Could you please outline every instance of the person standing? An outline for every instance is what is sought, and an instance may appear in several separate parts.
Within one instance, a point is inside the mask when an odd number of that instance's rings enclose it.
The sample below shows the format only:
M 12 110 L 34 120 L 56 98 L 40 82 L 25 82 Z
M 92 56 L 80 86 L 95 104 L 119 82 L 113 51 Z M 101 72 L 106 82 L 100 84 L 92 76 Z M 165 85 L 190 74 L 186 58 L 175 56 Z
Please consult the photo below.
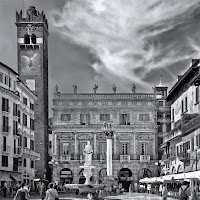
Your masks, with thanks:
M 192 190 L 191 200 L 200 200 L 200 199 L 197 194 L 198 190 L 198 186 L 195 186 L 193 192 Z
M 159 188 L 159 195 L 162 196 L 163 185 L 164 184 L 160 183 Z
M 167 195 L 168 193 L 167 186 L 164 182 L 162 190 L 162 198 L 163 200 L 167 200 Z
M 45 200 L 54 200 L 58 198 L 58 194 L 57 190 L 53 188 L 53 183 L 49 183 L 48 188 L 50 188 L 46 191 L 46 195 Z
M 182 200 L 189 200 L 190 192 L 189 186 L 189 182 L 187 181 L 183 181 L 183 182 L 179 190 L 179 199 Z
M 91 192 L 89 194 L 88 192 L 87 199 L 89 200 L 93 200 L 93 196 Z
M 3 196 L 6 197 L 7 195 L 7 189 L 8 187 L 6 182 L 4 183 L 3 192 Z
M 45 186 L 44 182 L 42 182 L 40 188 L 40 196 L 42 200 L 44 200 L 45 196 L 46 189 Z

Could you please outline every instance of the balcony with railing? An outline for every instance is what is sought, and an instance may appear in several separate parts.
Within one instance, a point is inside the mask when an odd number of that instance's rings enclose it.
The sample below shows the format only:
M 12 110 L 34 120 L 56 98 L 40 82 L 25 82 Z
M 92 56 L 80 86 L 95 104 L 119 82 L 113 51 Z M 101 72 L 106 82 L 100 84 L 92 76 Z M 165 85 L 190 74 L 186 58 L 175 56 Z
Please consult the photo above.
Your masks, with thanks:
M 2 106 L 2 112 L 4 112 L 9 113 L 10 111 L 10 107 L 3 105 Z
M 2 146 L 2 153 L 5 154 L 9 154 L 11 149 L 11 146 L 3 145 Z
M 61 155 L 60 158 L 60 162 L 70 162 L 71 160 L 71 156 L 69 155 Z
M 18 151 L 20 152 L 20 156 L 24 156 L 31 157 L 38 160 L 39 158 L 40 160 L 40 153 L 38 153 L 35 151 L 29 148 L 25 147 L 19 147 L 19 150 Z
M 120 163 L 122 163 L 126 162 L 130 163 L 130 155 L 120 155 Z
M 181 152 L 177 154 L 178 157 L 180 161 L 186 161 L 190 160 L 190 153 Z
M 18 147 L 19 148 L 14 148 L 14 151 L 13 152 L 14 156 L 19 156 L 21 151 L 22 150 Z
M 148 162 L 149 164 L 150 160 L 150 155 L 140 155 L 140 163 L 144 162 Z

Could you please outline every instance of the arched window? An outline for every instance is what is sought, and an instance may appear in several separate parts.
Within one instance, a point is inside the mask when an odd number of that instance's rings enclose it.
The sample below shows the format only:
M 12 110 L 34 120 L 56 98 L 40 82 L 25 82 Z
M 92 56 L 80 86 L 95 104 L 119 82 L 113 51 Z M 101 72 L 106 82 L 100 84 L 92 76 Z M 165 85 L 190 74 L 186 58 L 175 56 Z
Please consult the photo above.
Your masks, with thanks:
M 31 37 L 32 44 L 36 44 L 36 35 L 34 34 L 32 34 Z
M 30 36 L 27 34 L 25 34 L 24 37 L 24 44 L 30 44 Z

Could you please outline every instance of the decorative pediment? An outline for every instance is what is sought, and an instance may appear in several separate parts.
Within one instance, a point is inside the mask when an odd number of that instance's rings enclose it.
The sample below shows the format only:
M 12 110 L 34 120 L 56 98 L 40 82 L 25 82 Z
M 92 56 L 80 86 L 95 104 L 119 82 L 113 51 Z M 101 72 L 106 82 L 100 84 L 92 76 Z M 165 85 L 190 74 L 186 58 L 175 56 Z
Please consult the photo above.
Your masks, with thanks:
M 137 133 L 136 139 L 139 140 L 152 140 L 153 139 L 152 135 L 143 133 Z
M 73 134 L 65 133 L 59 133 L 58 135 L 58 139 L 63 140 L 74 140 L 74 135 Z
M 90 134 L 82 133 L 84 134 L 79 134 L 78 137 L 79 140 L 92 140 L 93 138 L 94 137 Z
M 132 140 L 132 135 L 130 134 L 124 134 L 120 133 L 120 135 L 117 135 L 117 139 L 119 140 L 123 140 L 121 141 L 126 140 Z
M 99 139 L 97 140 L 106 140 L 106 135 L 104 134 L 99 134 L 97 138 Z

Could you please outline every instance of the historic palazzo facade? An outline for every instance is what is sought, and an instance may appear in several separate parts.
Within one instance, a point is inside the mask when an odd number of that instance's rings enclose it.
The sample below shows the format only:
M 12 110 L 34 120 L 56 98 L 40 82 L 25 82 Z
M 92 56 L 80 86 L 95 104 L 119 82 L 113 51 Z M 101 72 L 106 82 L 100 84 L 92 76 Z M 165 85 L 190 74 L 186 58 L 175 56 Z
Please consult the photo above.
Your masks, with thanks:
M 83 170 L 79 167 L 84 164 L 84 158 L 83 151 L 88 140 L 89 140 L 93 148 L 93 157 L 92 163 L 95 167 L 93 172 L 92 181 L 97 182 L 103 181 L 106 174 L 106 137 L 102 130 L 102 125 L 104 121 L 111 121 L 113 130 L 113 162 L 113 175 L 118 181 L 122 183 L 123 187 L 128 187 L 132 180 L 136 185 L 139 178 L 150 176 L 154 176 L 158 173 L 155 164 L 157 157 L 157 118 L 156 95 L 152 93 L 114 93 L 91 93 L 87 94 L 79 93 L 75 93 L 65 94 L 58 91 L 56 86 L 54 94 L 53 102 L 52 137 L 52 142 L 53 156 L 50 163 L 53 169 L 52 180 L 64 183 L 84 183 Z

